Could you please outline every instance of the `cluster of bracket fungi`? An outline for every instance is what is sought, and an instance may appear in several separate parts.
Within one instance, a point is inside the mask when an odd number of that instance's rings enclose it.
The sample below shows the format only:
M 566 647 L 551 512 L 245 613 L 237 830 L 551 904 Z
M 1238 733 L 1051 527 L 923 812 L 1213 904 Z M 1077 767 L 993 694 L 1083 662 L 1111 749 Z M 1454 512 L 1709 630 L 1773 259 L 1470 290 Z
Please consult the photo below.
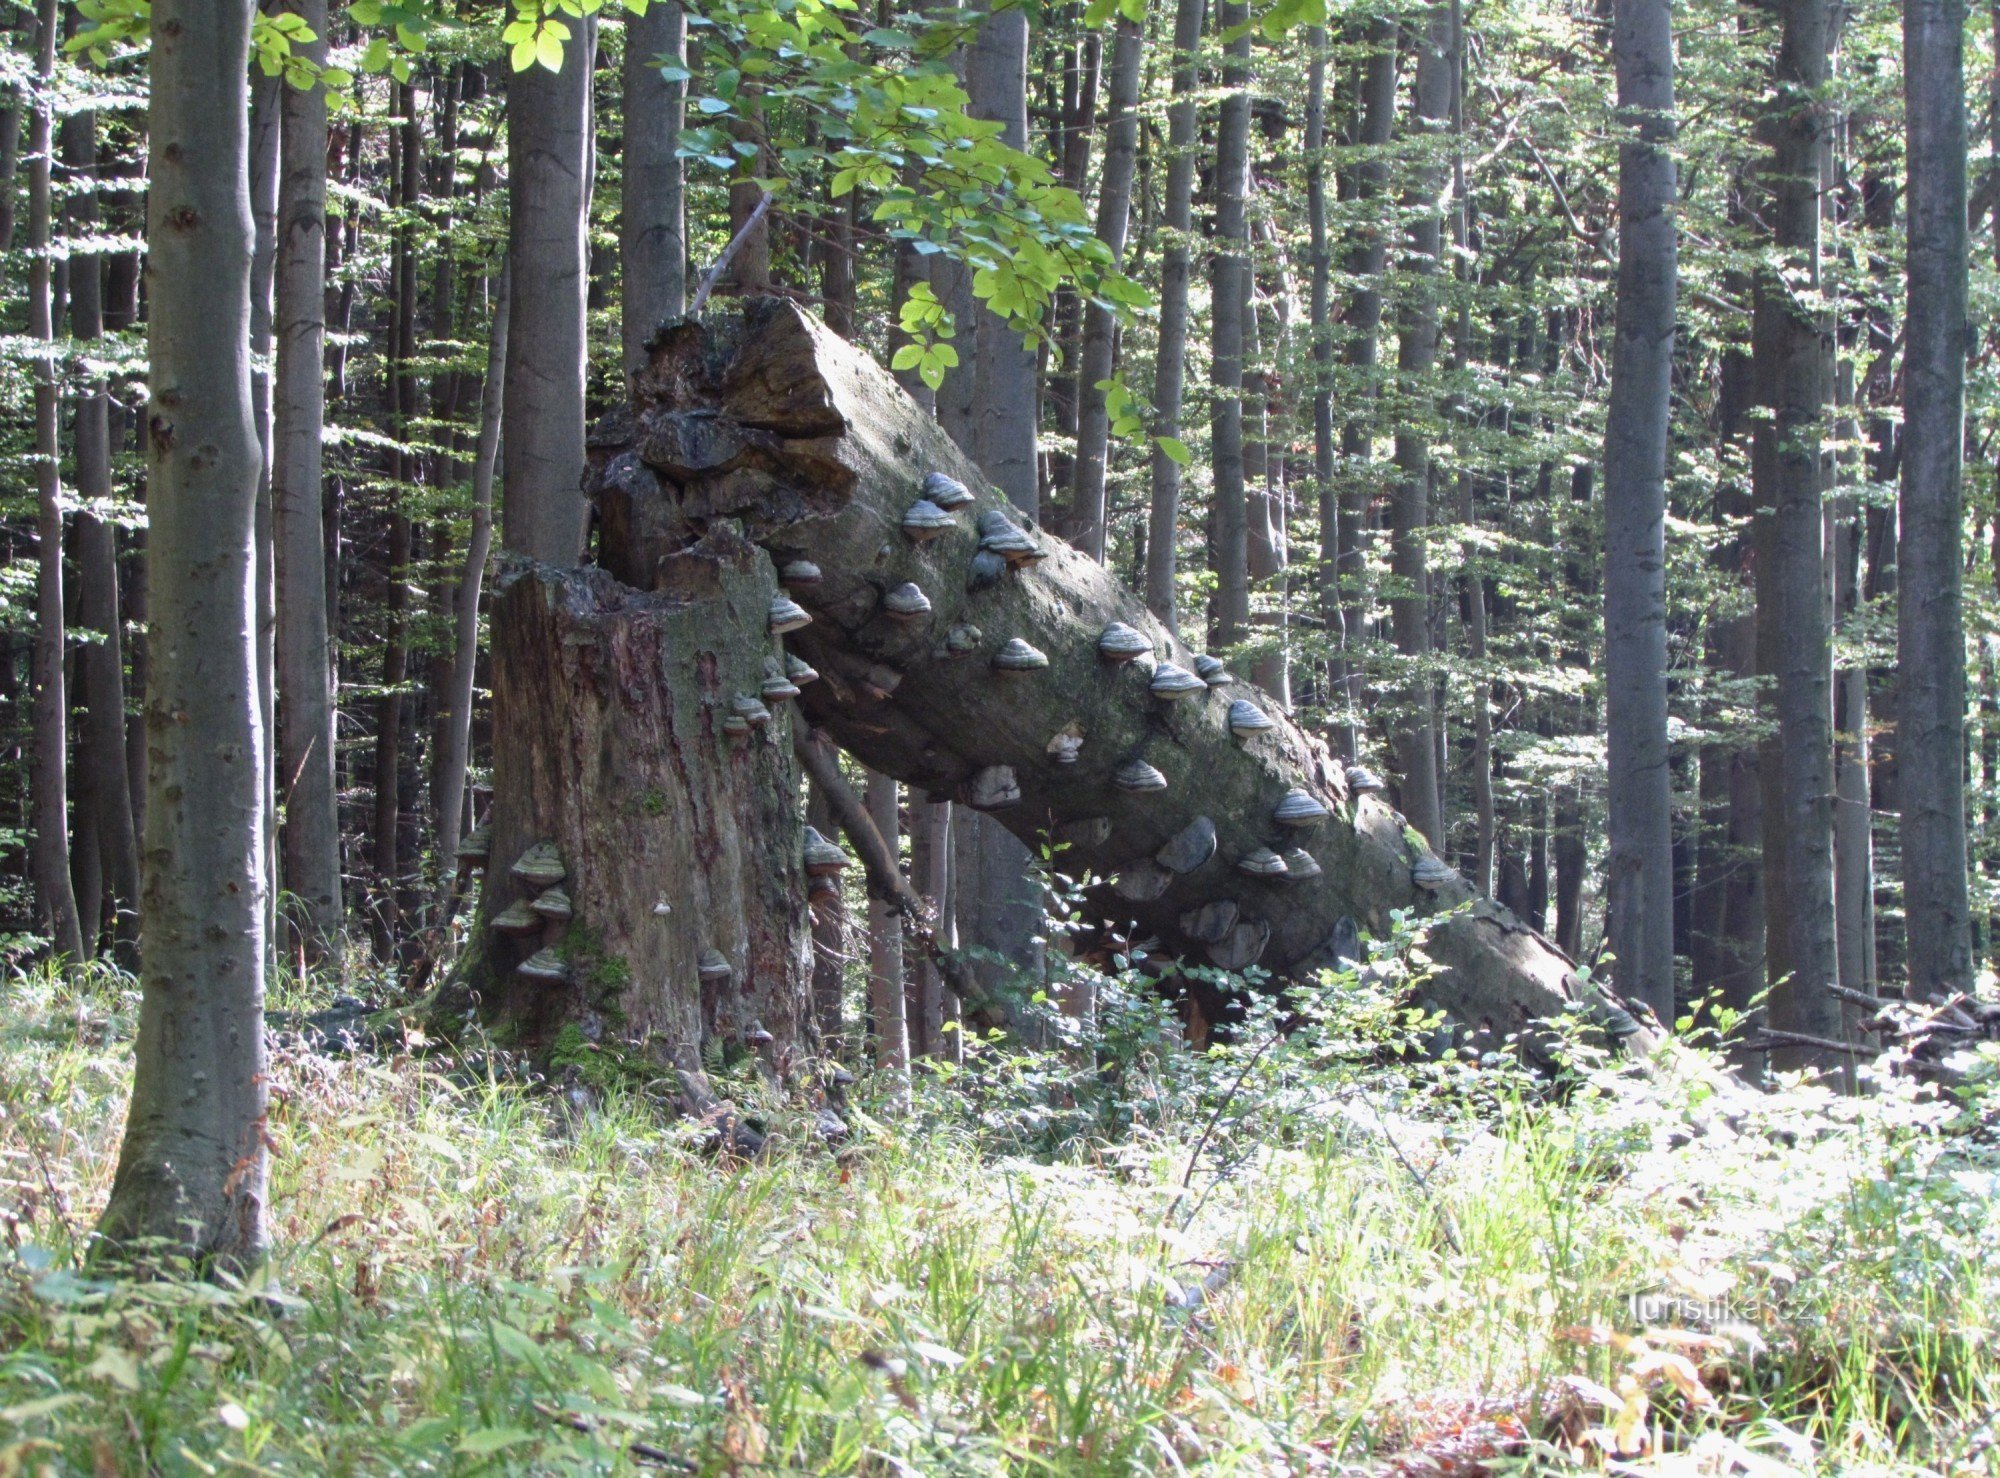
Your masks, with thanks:
M 1130 624 L 1113 620 L 1098 634 L 1097 653 L 1111 667 L 1145 661 L 1147 694 L 1162 704 L 1178 704 L 1234 685 L 1224 661 L 1204 653 L 1186 665 L 1154 656 L 1154 641 Z M 1159 898 L 1176 878 L 1207 864 L 1218 850 L 1215 825 L 1200 816 L 1150 858 L 1122 870 L 1112 885 L 1119 895 L 1139 902 Z M 1043 559 L 1047 552 L 1002 509 L 988 508 L 977 517 L 978 541 L 966 588 L 974 594 Z M 1184 931 L 1209 947 L 1211 959 L 1228 969 L 1255 963 L 1270 935 L 1269 925 L 1240 918 L 1236 903 L 1215 900 L 1191 911 L 1181 920 Z M 958 525 L 953 514 L 976 500 L 961 481 L 933 471 L 901 519 L 901 531 L 913 544 L 928 544 Z M 1262 882 L 1302 881 L 1322 876 L 1321 864 L 1304 845 L 1277 843 L 1253 848 L 1233 861 L 1238 872 Z M 812 615 L 792 597 L 818 586 L 822 572 L 810 561 L 796 558 L 779 570 L 786 591 L 771 603 L 769 629 L 778 639 L 811 623 Z M 1013 767 L 1002 764 L 981 768 L 964 783 L 959 798 L 974 809 L 993 812 L 1018 803 L 1023 795 Z M 837 890 L 839 873 L 850 861 L 838 846 L 808 826 L 804 859 L 814 903 Z M 1330 818 L 1328 806 L 1308 790 L 1293 788 L 1280 800 L 1270 817 L 1277 838 L 1294 838 Z M 1049 668 L 1049 657 L 1022 636 L 1012 636 L 990 648 L 989 667 L 1000 678 L 1018 681 Z M 919 584 L 909 580 L 882 592 L 878 609 L 892 623 L 914 623 L 933 615 L 933 604 Z M 1111 783 L 1128 794 L 1159 793 L 1170 787 L 1163 771 L 1136 754 L 1117 765 Z M 1226 720 L 1231 736 L 1244 743 L 1277 730 L 1279 724 L 1246 696 L 1229 701 Z M 1458 877 L 1448 865 L 1426 851 L 1411 863 L 1411 883 L 1434 892 Z M 1072 720 L 1050 739 L 1045 752 L 1056 765 L 1075 765 L 1086 741 L 1081 728 Z M 960 621 L 943 638 L 943 655 L 961 659 L 989 647 L 979 628 Z M 1355 797 L 1384 790 L 1383 779 L 1363 765 L 1345 770 L 1348 793 Z M 1074 838 L 1100 822 L 1108 838 L 1109 821 L 1093 818 L 1066 828 Z M 1326 949 L 1337 958 L 1352 959 L 1355 951 L 1336 936 Z M 1343 918 L 1334 934 L 1359 939 L 1352 921 Z

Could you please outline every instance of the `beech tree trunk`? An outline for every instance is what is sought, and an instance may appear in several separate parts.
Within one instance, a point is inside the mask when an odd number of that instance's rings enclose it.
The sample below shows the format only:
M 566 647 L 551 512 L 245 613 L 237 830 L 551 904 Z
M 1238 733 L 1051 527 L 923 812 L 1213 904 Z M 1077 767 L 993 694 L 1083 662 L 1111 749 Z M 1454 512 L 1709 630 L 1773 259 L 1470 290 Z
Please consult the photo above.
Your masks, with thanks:
M 1668 737 L 1665 537 L 1667 452 L 1677 297 L 1676 180 L 1670 145 L 1675 133 L 1670 0 L 1618 0 L 1613 27 L 1620 121 L 1629 134 L 1620 143 L 1618 275 L 1612 381 L 1605 449 L 1605 662 L 1609 855 L 1607 897 L 1615 976 L 1623 993 L 1646 1002 L 1664 1022 L 1674 1018 L 1672 798 Z
M 513 321 L 506 359 L 502 494 L 504 547 L 559 567 L 571 565 L 583 546 L 586 509 L 577 483 L 584 463 L 585 381 L 587 367 L 588 209 L 592 172 L 591 79 L 595 50 L 594 21 L 586 18 L 566 45 L 560 71 L 552 73 L 538 65 L 510 75 L 508 97 L 509 245 Z
M 274 292 L 275 342 L 271 492 L 278 602 L 275 659 L 279 702 L 278 789 L 284 815 L 281 876 L 291 902 L 287 948 L 315 961 L 336 947 L 343 921 L 335 763 L 333 646 L 329 629 L 324 531 L 322 442 L 325 418 L 327 96 L 323 85 L 304 89 L 283 88 L 277 251 Z M 292 7 L 318 39 L 302 45 L 302 55 L 316 63 L 325 61 L 326 0 L 292 0 Z
M 42 0 L 37 31 L 35 72 L 37 80 L 29 130 L 30 251 L 29 334 L 43 346 L 36 365 L 34 383 L 34 462 L 38 497 L 36 630 L 33 651 L 33 732 L 31 780 L 33 840 L 29 859 L 41 926 L 46 929 L 53 955 L 82 960 L 85 947 L 71 872 L 69 829 L 65 659 L 64 538 L 58 433 L 59 395 L 54 354 L 51 176 L 54 59 L 60 18 L 55 0 Z
M 151 1241 L 240 1265 L 259 1260 L 267 1243 L 263 983 L 265 958 L 264 755 L 254 650 L 254 521 L 262 452 L 252 408 L 249 350 L 251 224 L 247 194 L 250 0 L 156 0 L 152 14 L 150 133 L 154 148 L 147 213 L 150 387 L 148 458 L 151 641 L 146 706 L 148 761 L 144 864 L 142 997 L 132 1098 L 114 1186 L 99 1230 L 114 1247 Z
M 1210 517 L 1210 557 L 1216 583 L 1212 636 L 1217 647 L 1234 647 L 1249 635 L 1248 514 L 1244 444 L 1244 359 L 1251 294 L 1251 272 L 1246 225 L 1250 107 L 1248 6 L 1222 0 L 1217 17 L 1224 32 L 1240 31 L 1225 47 L 1223 69 L 1224 94 L 1218 115 L 1215 176 L 1214 251 L 1211 268 L 1211 434 L 1213 489 Z
M 762 1021 L 780 1072 L 812 1050 L 797 789 L 785 748 L 786 708 L 732 740 L 720 727 L 779 657 L 767 633 L 778 571 L 809 560 L 821 574 L 788 590 L 813 618 L 781 644 L 820 673 L 798 699 L 807 715 L 869 767 L 935 797 L 977 802 L 1024 841 L 1056 827 L 1066 866 L 1117 879 L 1087 892 L 1096 941 L 1145 940 L 1154 959 L 1298 973 L 1331 964 L 1355 929 L 1386 932 L 1391 909 L 1467 908 L 1439 920 L 1429 950 L 1445 969 L 1428 992 L 1470 1028 L 1506 1036 L 1571 1005 L 1579 989 L 1568 958 L 1456 878 L 1427 893 L 1411 874 L 1430 854 L 1379 796 L 1349 797 L 1343 771 L 1318 742 L 1275 712 L 1272 730 L 1239 740 L 1227 723 L 1232 700 L 1262 697 L 1239 683 L 1169 703 L 1148 692 L 1155 661 L 1191 662 L 1190 653 L 1094 560 L 1044 535 L 1029 535 L 1045 559 L 1005 573 L 975 555 L 978 519 L 1016 516 L 939 427 L 879 366 L 785 301 L 766 299 L 668 331 L 637 380 L 637 412 L 612 418 L 594 432 L 590 485 L 602 518 L 598 567 L 568 575 L 532 566 L 496 602 L 496 805 L 488 890 L 455 1001 L 475 988 L 538 1035 L 570 1018 L 684 1055 Z M 511 968 L 545 941 L 494 937 L 487 924 L 522 892 L 507 869 L 535 841 L 556 843 L 573 907 L 560 985 L 534 984 Z M 931 471 L 957 478 L 977 494 L 942 538 L 918 544 L 901 533 L 901 518 Z M 1319 875 L 1257 881 L 1235 865 L 1260 845 L 1307 851 Z M 1097 635 L 1114 619 L 1145 632 L 1155 655 L 1118 667 L 1098 655 Z M 1316 796 L 1329 814 L 1305 828 L 1278 825 L 1273 808 L 1294 789 Z M 994 653 L 1016 636 L 1048 655 L 1046 668 L 1009 675 L 993 668 Z M 728 954 L 733 984 L 720 994 L 703 990 L 694 965 L 709 946 Z M 883 593 L 908 581 L 925 592 L 930 613 L 901 620 L 883 610 Z M 1113 773 L 1136 760 L 1159 768 L 1164 790 L 1120 790 Z M 1049 749 L 1056 735 L 1081 735 L 1076 761 L 1064 765 Z M 1179 874 L 1154 859 L 1177 836 Z M 1213 829 L 1215 851 L 1190 844 Z
M 1909 173 L 1907 231 L 1908 319 L 1899 540 L 1898 659 L 1901 704 L 1897 728 L 1909 986 L 1916 997 L 1971 990 L 1973 970 L 1968 898 L 1963 764 L 1964 648 L 1961 586 L 1963 523 L 1962 464 L 1968 248 L 1967 242 L 1963 78 L 1964 7 L 1960 0 L 1905 0 L 1904 19 Z
M 624 142 L 622 211 L 620 223 L 624 363 L 629 375 L 645 363 L 645 344 L 657 327 L 683 312 L 686 293 L 686 255 L 683 164 L 677 155 L 687 82 L 662 76 L 660 65 L 685 65 L 686 17 L 678 0 L 660 0 L 641 14 L 627 14 L 623 71 Z
M 1771 1023 L 1780 1030 L 1837 1041 L 1844 1031 L 1840 1003 L 1828 988 L 1837 978 L 1832 827 L 1834 800 L 1829 593 L 1826 578 L 1820 444 L 1830 353 L 1823 313 L 1811 296 L 1820 288 L 1820 194 L 1824 87 L 1832 17 L 1826 0 L 1776 0 L 1783 31 L 1774 69 L 1777 86 L 1758 130 L 1766 148 L 1767 210 L 1784 272 L 1773 262 L 1756 273 L 1753 335 L 1757 395 L 1768 413 L 1755 428 L 1753 461 L 1760 508 L 1757 549 L 1759 646 L 1763 670 L 1776 678 L 1777 738 L 1766 748 L 1763 772 L 1768 964 L 1773 985 Z M 1780 1065 L 1847 1065 L 1835 1055 L 1788 1047 L 1776 1055 Z
M 1179 439 L 1184 386 L 1191 255 L 1188 240 L 1192 225 L 1199 68 L 1196 55 L 1205 19 L 1205 0 L 1177 0 L 1165 191 L 1159 340 L 1154 383 L 1155 437 Z M 1181 464 L 1156 443 L 1151 455 L 1145 594 L 1147 608 L 1171 631 L 1178 631 L 1176 580 Z

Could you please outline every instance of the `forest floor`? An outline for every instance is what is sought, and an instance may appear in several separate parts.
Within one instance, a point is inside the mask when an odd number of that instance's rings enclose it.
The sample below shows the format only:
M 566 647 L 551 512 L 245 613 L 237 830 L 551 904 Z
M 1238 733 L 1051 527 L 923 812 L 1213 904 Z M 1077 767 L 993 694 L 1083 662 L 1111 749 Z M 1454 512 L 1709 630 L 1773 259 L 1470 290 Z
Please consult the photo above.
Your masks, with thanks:
M 766 1105 L 772 1150 L 754 1163 L 718 1161 L 638 1083 L 565 1093 L 422 1047 L 329 1056 L 291 1041 L 273 1062 L 273 1259 L 259 1287 L 99 1281 L 77 1256 L 113 1170 L 137 1006 L 133 981 L 100 973 L 13 975 L 0 1000 L 0 1473 L 1096 1472 L 2000 1472 L 2000 1186 L 1994 1103 L 1941 1103 L 1913 1090 L 1842 1099 L 1808 1086 L 1760 1097 L 1728 1092 L 1702 1071 L 1579 1070 L 1559 1096 L 1490 1062 L 1408 1066 L 1367 1050 L 1241 1050 L 1213 1062 L 1107 1042 L 1118 1072 L 1077 1075 L 1070 1059 L 983 1055 L 897 1112 L 858 1085 L 842 1150 L 821 1143 L 809 1111 Z

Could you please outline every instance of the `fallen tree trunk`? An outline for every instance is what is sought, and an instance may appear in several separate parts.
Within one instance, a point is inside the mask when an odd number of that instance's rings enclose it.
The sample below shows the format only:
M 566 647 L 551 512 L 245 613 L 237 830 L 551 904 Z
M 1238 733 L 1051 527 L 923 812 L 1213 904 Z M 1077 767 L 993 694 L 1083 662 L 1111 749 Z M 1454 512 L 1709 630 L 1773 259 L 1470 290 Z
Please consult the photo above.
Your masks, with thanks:
M 1528 1033 L 1585 993 L 1569 958 L 1443 867 L 1379 794 L 1354 795 L 1329 751 L 1246 684 L 1188 683 L 1195 656 L 1095 561 L 1030 528 L 881 367 L 784 300 L 754 300 L 708 326 L 687 322 L 662 330 L 636 380 L 635 404 L 594 431 L 588 483 L 599 513 L 599 579 L 638 593 L 684 586 L 690 549 L 740 537 L 759 547 L 811 621 L 782 639 L 822 676 L 798 700 L 811 720 L 872 769 L 992 813 L 1030 844 L 1051 834 L 1064 845 L 1059 866 L 1108 878 L 1087 894 L 1098 925 L 1111 938 L 1152 940 L 1155 957 L 1295 976 L 1332 963 L 1358 929 L 1384 935 L 1396 910 L 1442 914 L 1427 948 L 1442 970 L 1429 988 L 1432 1002 L 1487 1037 Z M 738 604 L 695 619 L 753 623 L 734 640 L 754 652 L 773 616 Z M 1150 650 L 1117 661 L 1099 642 L 1114 622 L 1136 631 Z M 1592 990 L 1585 1006 L 1616 1035 L 1637 1027 L 1615 1001 Z M 518 665 L 506 644 L 561 636 L 496 628 L 496 668 Z M 510 764 L 504 747 L 496 764 L 496 794 L 506 810 Z M 960 486 L 970 498 L 938 516 Z M 642 822 L 622 841 L 644 847 Z

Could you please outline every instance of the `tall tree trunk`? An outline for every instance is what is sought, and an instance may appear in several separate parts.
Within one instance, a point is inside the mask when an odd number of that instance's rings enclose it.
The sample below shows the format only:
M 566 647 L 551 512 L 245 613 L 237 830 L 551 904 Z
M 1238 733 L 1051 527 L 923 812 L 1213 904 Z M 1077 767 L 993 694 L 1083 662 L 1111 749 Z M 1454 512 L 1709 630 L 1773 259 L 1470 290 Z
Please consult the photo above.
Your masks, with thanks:
M 1159 340 L 1154 383 L 1155 438 L 1178 440 L 1181 427 L 1188 320 L 1188 293 L 1197 125 L 1198 50 L 1205 17 L 1206 0 L 1177 0 L 1175 16 L 1161 279 Z M 1171 631 L 1178 631 L 1176 580 L 1181 463 L 1156 442 L 1151 455 L 1145 594 L 1147 608 Z
M 115 528 L 99 513 L 113 497 L 109 403 L 102 378 L 92 376 L 77 402 L 75 416 L 75 465 L 79 506 L 75 521 L 75 552 L 78 569 L 77 620 L 94 638 L 76 652 L 76 677 L 84 712 L 79 762 L 86 772 L 96 812 L 94 820 L 112 902 L 114 944 L 124 965 L 135 968 L 141 881 L 139 855 L 126 752 L 126 690 Z M 63 127 L 66 175 L 82 188 L 73 198 L 70 211 L 71 230 L 87 240 L 99 227 L 96 117 L 91 111 L 72 114 Z M 71 258 L 70 314 L 73 337 L 86 344 L 102 335 L 104 324 L 101 257 L 80 251 Z
M 1754 462 L 1761 513 L 1758 554 L 1760 647 L 1776 680 L 1777 737 L 1766 758 L 1764 815 L 1768 918 L 1767 962 L 1774 984 L 1770 1015 L 1774 1029 L 1836 1040 L 1843 1031 L 1840 1003 L 1827 988 L 1837 980 L 1832 841 L 1833 799 L 1830 638 L 1820 446 L 1830 356 L 1825 323 L 1813 298 L 1820 285 L 1821 90 L 1826 80 L 1831 18 L 1827 0 L 1776 0 L 1782 33 L 1775 65 L 1776 91 L 1760 123 L 1773 243 L 1785 266 L 1766 264 L 1756 275 L 1753 344 L 1759 400 L 1769 414 L 1755 428 Z M 1831 1054 L 1790 1046 L 1775 1054 L 1779 1064 L 1847 1065 Z
M 844 892 L 838 885 L 814 897 L 810 903 L 812 960 L 811 969 L 811 993 L 813 1017 L 822 1050 L 831 1057 L 843 1056 L 846 1045 L 844 1023 L 845 968 L 849 945 Z M 828 798 L 815 782 L 809 785 L 808 824 L 830 839 L 837 827 Z
M 472 472 L 471 534 L 455 596 L 453 656 L 440 732 L 439 788 L 440 852 L 449 864 L 461 841 L 478 655 L 479 609 L 486 566 L 491 553 L 493 489 L 503 415 L 504 374 L 512 301 L 504 265 L 491 293 L 492 311 L 486 372 L 481 385 L 480 420 Z
M 273 396 L 272 514 L 278 596 L 276 662 L 280 720 L 278 786 L 283 805 L 282 879 L 291 902 L 285 950 L 315 962 L 336 951 L 343 920 L 339 822 L 334 759 L 335 729 L 333 644 L 329 626 L 323 510 L 323 438 L 325 418 L 327 99 L 324 85 L 283 89 L 275 305 L 276 333 Z M 325 0 L 290 0 L 294 11 L 318 39 L 301 45 L 301 54 L 312 63 L 324 62 L 328 20 Z
M 1675 132 L 1671 0 L 1616 0 L 1614 45 L 1621 126 L 1618 215 L 1619 247 L 1615 334 L 1605 453 L 1605 690 L 1606 694 L 1609 938 L 1621 993 L 1647 1003 L 1664 1024 L 1675 1020 L 1673 935 L 1674 897 L 1671 775 L 1669 765 L 1665 563 L 1666 474 L 1677 300 L 1676 177 L 1670 148 Z
M 265 935 L 267 950 L 276 944 L 277 856 L 268 845 L 277 828 L 275 760 L 271 737 L 276 731 L 275 653 L 276 611 L 275 558 L 271 471 L 273 450 L 271 366 L 279 177 L 282 79 L 261 74 L 252 79 L 249 182 L 254 230 L 251 284 L 250 351 L 253 369 L 252 398 L 262 452 L 255 520 L 255 642 L 260 726 L 265 738 L 263 778 L 267 918 Z
M 51 187 L 55 55 L 60 17 L 56 0 L 41 0 L 36 40 L 35 87 L 29 130 L 29 334 L 44 346 L 36 364 L 34 387 L 34 456 L 38 497 L 37 621 L 33 652 L 32 841 L 31 870 L 40 918 L 54 955 L 80 961 L 86 952 L 72 879 L 69 836 L 64 537 L 58 432 L 59 390 L 55 365 Z
M 132 1097 L 116 1176 L 99 1230 L 112 1246 L 142 1250 L 148 1241 L 242 1266 L 260 1260 L 267 1244 L 263 990 L 265 906 L 263 776 L 265 737 L 259 725 L 253 622 L 255 508 L 262 456 L 251 402 L 248 147 L 249 0 L 156 0 L 152 12 L 150 134 L 153 150 L 147 217 L 150 387 L 148 461 L 151 645 L 146 710 L 148 757 L 142 996 Z
M 1392 635 L 1397 649 L 1411 668 L 1395 733 L 1402 807 L 1411 825 L 1435 847 L 1443 846 L 1443 825 L 1436 743 L 1435 674 L 1431 671 L 1430 582 L 1426 543 L 1430 521 L 1431 462 L 1427 427 L 1404 424 L 1396 432 L 1397 483 L 1392 500 L 1392 572 L 1399 586 L 1390 598 Z M 1400 317 L 1398 367 L 1406 403 L 1415 406 L 1429 403 L 1439 330 L 1438 281 L 1442 243 L 1441 221 L 1432 204 L 1440 195 L 1444 176 L 1436 164 L 1419 167 L 1408 202 L 1416 212 L 1409 234 L 1416 280 Z M 1453 5 L 1434 5 L 1420 39 L 1413 100 L 1417 135 L 1421 140 L 1436 132 L 1451 116 L 1458 38 Z
M 1382 313 L 1381 277 L 1386 263 L 1388 227 L 1379 223 L 1362 226 L 1348 252 L 1346 266 L 1357 282 L 1344 316 L 1349 336 L 1344 358 L 1362 383 L 1350 392 L 1353 408 L 1347 411 L 1342 428 L 1341 453 L 1345 465 L 1339 500 L 1337 575 L 1342 606 L 1341 639 L 1351 647 L 1371 636 L 1373 605 L 1366 554 L 1374 486 L 1367 470 L 1373 433 L 1369 410 L 1377 398 L 1376 381 Z M 1362 154 L 1355 170 L 1355 195 L 1361 202 L 1380 198 L 1388 184 L 1387 149 L 1393 132 L 1398 76 L 1398 24 L 1393 18 L 1377 18 L 1369 23 L 1355 141 Z M 1359 735 L 1366 693 L 1362 666 L 1350 657 L 1345 660 L 1344 727 L 1350 737 L 1348 758 L 1360 760 Z
M 679 0 L 660 0 L 641 14 L 627 14 L 623 71 L 624 144 L 622 213 L 620 224 L 624 365 L 628 376 L 644 363 L 646 340 L 660 325 L 684 312 L 686 292 L 684 173 L 678 150 L 686 92 L 685 80 L 663 77 L 659 66 L 685 67 L 686 18 Z
M 1897 730 L 1909 988 L 1915 998 L 1971 989 L 1972 975 L 1964 804 L 1964 653 L 1960 548 L 1963 537 L 1962 462 L 1968 254 L 1966 211 L 1962 0 L 1904 0 L 1908 180 L 1907 251 L 1908 298 L 1904 376 L 1904 434 L 1899 511 L 1898 669 L 1901 691 Z
M 1107 450 L 1110 431 L 1106 392 L 1101 386 L 1113 376 L 1116 325 L 1108 308 L 1094 299 L 1086 307 L 1078 391 L 1079 404 L 1076 459 L 1071 514 L 1074 542 L 1101 562 L 1105 559 Z M 1115 23 L 1105 155 L 1098 199 L 1097 236 L 1110 250 L 1114 263 L 1122 263 L 1128 228 L 1138 140 L 1138 106 L 1144 46 L 1143 25 L 1121 14 Z
M 1340 599 L 1340 551 L 1343 522 L 1335 476 L 1336 445 L 1333 416 L 1333 346 L 1331 316 L 1331 248 L 1328 226 L 1326 96 L 1327 34 L 1323 26 L 1314 26 L 1307 31 L 1310 56 L 1304 137 L 1310 265 L 1309 341 L 1312 368 L 1313 468 L 1319 538 L 1316 604 L 1322 627 L 1331 637 L 1331 652 L 1325 668 L 1328 708 L 1344 754 L 1354 756 L 1357 738 L 1352 707 L 1344 702 L 1348 673 L 1346 617 Z
M 1244 443 L 1244 358 L 1251 291 L 1246 212 L 1250 110 L 1250 35 L 1247 4 L 1222 0 L 1217 18 L 1224 33 L 1239 32 L 1224 47 L 1223 92 L 1217 128 L 1213 257 L 1211 266 L 1212 492 L 1210 554 L 1216 587 L 1212 638 L 1218 647 L 1233 647 L 1249 635 L 1248 516 Z
M 591 79 L 595 56 L 595 22 L 587 19 L 575 26 L 557 73 L 535 66 L 510 75 L 508 100 L 509 246 L 512 317 L 505 374 L 502 494 L 502 524 L 504 547 L 561 568 L 575 564 L 583 548 L 586 508 L 579 488 L 584 458 L 585 384 L 587 365 L 588 214 L 592 168 Z
M 983 475 L 1004 493 L 1013 507 L 1031 516 L 1040 515 L 1036 358 L 1004 319 L 982 306 L 977 312 L 973 392 L 973 455 Z M 965 945 L 987 951 L 1036 977 L 1042 973 L 1042 953 L 1036 939 L 1041 917 L 1041 900 L 1026 847 L 1000 825 L 973 814 L 954 834 L 960 839 L 961 931 Z M 1016 149 L 1028 148 L 1026 107 L 1029 30 L 1025 11 L 996 4 L 990 8 L 966 54 L 968 111 L 974 117 L 1002 124 L 1001 140 Z M 980 969 L 984 979 L 996 979 L 990 964 Z

